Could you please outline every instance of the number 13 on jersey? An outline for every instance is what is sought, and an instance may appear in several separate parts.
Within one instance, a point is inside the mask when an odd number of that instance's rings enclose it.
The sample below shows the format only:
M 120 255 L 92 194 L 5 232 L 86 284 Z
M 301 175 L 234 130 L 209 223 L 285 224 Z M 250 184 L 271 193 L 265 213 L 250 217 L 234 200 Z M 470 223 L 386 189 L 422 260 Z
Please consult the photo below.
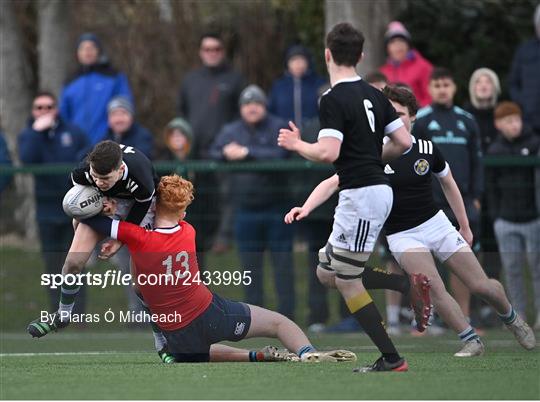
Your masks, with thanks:
M 189 274 L 189 255 L 187 251 L 182 251 L 177 253 L 175 259 L 174 257 L 174 262 L 178 264 L 181 269 L 175 270 L 176 278 L 181 279 L 186 278 Z M 162 261 L 162 265 L 166 266 L 166 275 L 172 275 L 173 261 L 173 256 L 169 255 L 166 259 Z

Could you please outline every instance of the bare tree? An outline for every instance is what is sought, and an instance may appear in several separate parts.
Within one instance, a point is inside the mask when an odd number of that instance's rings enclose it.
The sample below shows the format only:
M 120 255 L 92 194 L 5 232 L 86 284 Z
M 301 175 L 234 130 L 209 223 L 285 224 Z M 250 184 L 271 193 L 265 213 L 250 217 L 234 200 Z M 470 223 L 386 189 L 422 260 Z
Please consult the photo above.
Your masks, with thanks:
M 31 93 L 29 88 L 32 74 L 22 43 L 22 33 L 15 17 L 13 0 L 0 1 L 0 113 L 2 126 L 5 131 L 10 149 L 14 149 L 16 135 L 22 130 L 31 104 Z
M 39 87 L 42 89 L 48 89 L 58 96 L 65 80 L 67 72 L 73 52 L 71 50 L 69 39 L 69 3 L 61 0 L 39 0 L 37 4 L 38 28 L 38 67 Z
M 364 52 L 364 58 L 358 68 L 360 75 L 365 74 L 375 70 L 383 63 L 385 55 L 384 42 L 384 33 L 387 25 L 391 20 L 394 14 L 393 10 L 399 2 L 394 0 L 325 0 L 325 23 L 327 32 L 336 24 L 340 22 L 348 22 L 362 31 L 365 37 Z
M 24 51 L 22 40 L 22 33 L 17 21 L 14 10 L 14 0 L 0 1 L 0 115 L 11 151 L 15 149 L 16 136 L 23 128 L 30 109 L 31 99 L 30 83 L 32 79 L 30 64 Z M 16 176 L 16 194 L 9 200 L 14 211 L 8 218 L 16 220 L 15 226 L 24 230 L 24 238 L 31 243 L 37 237 L 33 191 L 33 183 L 30 177 L 20 175 Z M 6 211 L 12 208 L 1 208 Z

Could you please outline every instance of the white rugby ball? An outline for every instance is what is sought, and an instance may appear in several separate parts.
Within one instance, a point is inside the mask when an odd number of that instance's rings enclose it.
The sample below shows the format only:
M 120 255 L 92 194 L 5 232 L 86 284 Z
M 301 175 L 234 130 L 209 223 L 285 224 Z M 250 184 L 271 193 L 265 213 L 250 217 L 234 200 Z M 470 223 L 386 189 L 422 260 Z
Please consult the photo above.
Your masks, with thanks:
M 103 208 L 103 194 L 96 188 L 92 186 L 74 185 L 65 195 L 63 201 L 63 211 L 70 217 L 78 220 L 92 217 L 100 213 Z

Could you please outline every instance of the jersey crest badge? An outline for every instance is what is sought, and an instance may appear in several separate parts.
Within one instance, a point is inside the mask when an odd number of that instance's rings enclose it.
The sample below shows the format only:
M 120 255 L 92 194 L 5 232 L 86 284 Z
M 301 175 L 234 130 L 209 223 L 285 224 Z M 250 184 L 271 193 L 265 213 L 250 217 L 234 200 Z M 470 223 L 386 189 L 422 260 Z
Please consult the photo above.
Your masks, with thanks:
M 393 174 L 396 172 L 390 167 L 391 166 L 387 164 L 386 166 L 385 164 L 384 173 L 387 174 Z
M 428 173 L 430 166 L 428 161 L 424 159 L 419 159 L 415 162 L 414 166 L 414 170 L 418 175 L 422 176 Z

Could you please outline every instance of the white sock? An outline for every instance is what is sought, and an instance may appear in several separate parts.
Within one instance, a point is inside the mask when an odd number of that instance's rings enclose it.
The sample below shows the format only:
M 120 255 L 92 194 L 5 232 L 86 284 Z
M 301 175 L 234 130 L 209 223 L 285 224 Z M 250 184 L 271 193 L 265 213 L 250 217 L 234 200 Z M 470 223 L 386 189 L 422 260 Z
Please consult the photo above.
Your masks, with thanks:
M 59 307 L 58 312 L 60 313 L 65 312 L 69 313 L 69 317 L 70 316 L 74 307 L 74 303 L 68 304 L 59 303 Z M 62 316 L 67 316 L 64 314 L 62 314 L 60 315 L 61 321 L 66 321 L 66 319 L 62 320 Z
M 398 305 L 387 305 L 386 308 L 386 312 L 388 325 L 399 325 L 399 320 L 400 306 Z
M 155 347 L 158 352 L 163 349 L 166 345 L 167 343 L 166 339 L 162 333 L 159 333 L 153 332 L 154 340 Z

